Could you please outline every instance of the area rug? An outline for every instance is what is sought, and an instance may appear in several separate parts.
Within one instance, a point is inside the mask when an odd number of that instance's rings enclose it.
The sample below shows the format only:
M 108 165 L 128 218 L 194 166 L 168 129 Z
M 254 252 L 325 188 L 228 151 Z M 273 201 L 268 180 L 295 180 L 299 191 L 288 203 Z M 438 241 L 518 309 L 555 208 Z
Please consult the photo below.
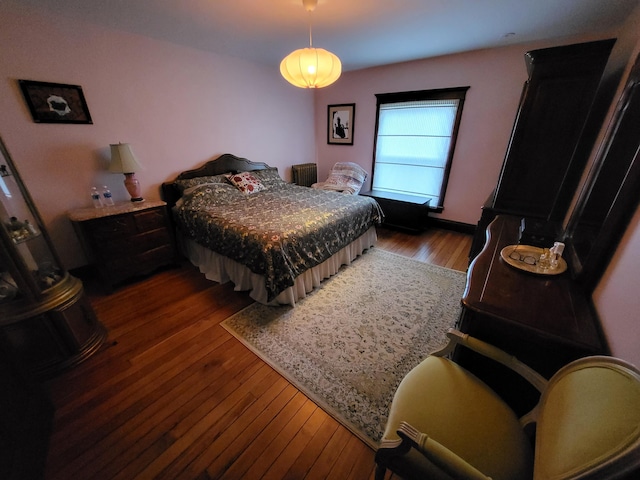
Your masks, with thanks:
M 344 268 L 294 306 L 271 307 L 255 303 L 221 323 L 227 330 L 322 408 L 375 449 L 384 431 L 388 409 L 398 384 L 409 371 L 430 353 L 446 343 L 445 333 L 456 321 L 460 313 L 460 302 L 465 284 L 465 275 L 461 272 L 424 263 L 373 247 Z

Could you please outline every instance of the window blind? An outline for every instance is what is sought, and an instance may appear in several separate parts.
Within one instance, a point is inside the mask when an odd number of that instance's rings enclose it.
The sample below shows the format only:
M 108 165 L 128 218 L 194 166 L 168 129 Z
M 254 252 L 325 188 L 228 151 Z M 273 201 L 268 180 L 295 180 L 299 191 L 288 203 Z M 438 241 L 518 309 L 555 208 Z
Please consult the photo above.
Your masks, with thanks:
M 379 112 L 375 159 L 375 174 L 373 180 L 373 189 L 377 190 L 410 195 L 431 200 L 431 205 L 439 205 L 459 103 L 460 99 L 442 99 L 387 103 L 379 104 Z

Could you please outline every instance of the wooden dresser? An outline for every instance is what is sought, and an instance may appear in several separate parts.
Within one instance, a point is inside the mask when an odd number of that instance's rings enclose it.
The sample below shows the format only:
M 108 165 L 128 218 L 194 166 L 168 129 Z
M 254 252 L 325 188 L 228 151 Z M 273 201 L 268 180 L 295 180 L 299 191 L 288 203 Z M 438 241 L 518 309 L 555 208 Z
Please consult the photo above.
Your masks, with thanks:
M 69 216 L 83 244 L 86 253 L 90 260 L 98 269 L 106 286 L 110 288 L 134 276 L 150 273 L 158 267 L 167 265 L 176 261 L 175 241 L 171 230 L 166 203 L 161 200 L 118 204 L 113 207 L 80 209 L 69 212 Z
M 501 258 L 500 253 L 504 247 L 518 243 L 520 217 L 499 215 L 490 224 L 487 230 L 487 240 L 484 248 L 471 264 L 468 271 L 466 288 L 462 299 L 463 311 L 457 327 L 462 331 L 504 349 L 548 378 L 564 365 L 577 358 L 597 354 L 608 354 L 608 349 L 600 329 L 600 324 L 589 296 L 572 280 L 568 271 L 558 275 L 538 275 L 519 270 L 509 265 Z M 455 353 L 457 361 L 493 387 L 519 413 L 524 413 L 535 404 L 538 395 L 527 384 L 501 366 L 488 361 L 464 348 Z

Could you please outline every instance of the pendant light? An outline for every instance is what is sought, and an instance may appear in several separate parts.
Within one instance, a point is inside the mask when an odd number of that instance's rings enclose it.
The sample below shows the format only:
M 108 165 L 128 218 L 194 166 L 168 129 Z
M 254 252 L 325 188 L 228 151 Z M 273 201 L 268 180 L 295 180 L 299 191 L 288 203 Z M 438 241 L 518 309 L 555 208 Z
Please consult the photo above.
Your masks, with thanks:
M 332 84 L 341 76 L 341 63 L 338 57 L 334 54 L 326 50 L 319 48 L 313 48 L 311 24 L 311 14 L 317 5 L 317 0 L 302 0 L 303 6 L 309 13 L 309 47 L 296 50 L 284 58 L 280 65 L 280 71 L 282 75 L 287 81 L 295 86 L 302 88 L 321 88 Z

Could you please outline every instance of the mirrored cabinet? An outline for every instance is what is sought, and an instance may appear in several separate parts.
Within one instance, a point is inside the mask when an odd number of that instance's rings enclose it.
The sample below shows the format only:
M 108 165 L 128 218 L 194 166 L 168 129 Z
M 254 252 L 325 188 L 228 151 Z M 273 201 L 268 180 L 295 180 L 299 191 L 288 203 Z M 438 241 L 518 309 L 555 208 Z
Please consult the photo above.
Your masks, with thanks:
M 0 334 L 16 360 L 37 377 L 47 378 L 84 360 L 98 349 L 106 337 L 106 332 L 96 316 L 84 292 L 82 282 L 68 273 L 63 267 L 34 204 L 4 144 L 0 138 Z

